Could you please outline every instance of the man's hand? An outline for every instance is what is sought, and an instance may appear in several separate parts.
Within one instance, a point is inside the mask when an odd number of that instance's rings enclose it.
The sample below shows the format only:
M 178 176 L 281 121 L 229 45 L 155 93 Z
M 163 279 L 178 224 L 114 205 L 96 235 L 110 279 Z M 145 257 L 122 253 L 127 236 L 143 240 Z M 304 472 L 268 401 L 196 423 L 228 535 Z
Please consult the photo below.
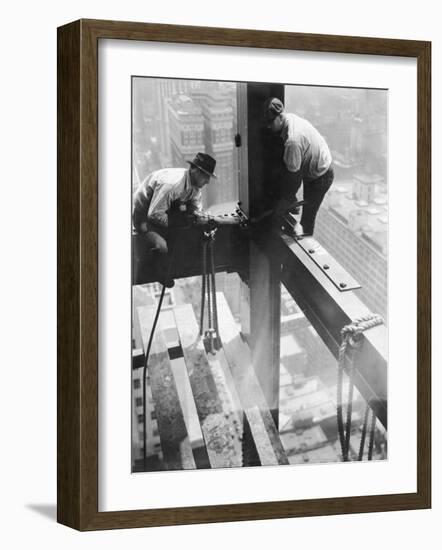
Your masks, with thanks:
M 275 225 L 281 224 L 284 216 L 292 205 L 292 202 L 284 198 L 280 198 L 277 203 L 272 217 L 272 223 Z
M 199 212 L 192 215 L 193 225 L 203 229 L 210 230 L 215 229 L 219 225 L 215 217 L 204 212 Z
M 141 233 L 147 233 L 148 229 L 147 226 L 147 222 L 144 222 L 140 224 L 139 229 Z
M 195 225 L 200 226 L 207 225 L 209 220 L 209 216 L 206 214 L 201 212 L 201 213 L 196 214 L 196 213 L 192 215 L 192 218 Z

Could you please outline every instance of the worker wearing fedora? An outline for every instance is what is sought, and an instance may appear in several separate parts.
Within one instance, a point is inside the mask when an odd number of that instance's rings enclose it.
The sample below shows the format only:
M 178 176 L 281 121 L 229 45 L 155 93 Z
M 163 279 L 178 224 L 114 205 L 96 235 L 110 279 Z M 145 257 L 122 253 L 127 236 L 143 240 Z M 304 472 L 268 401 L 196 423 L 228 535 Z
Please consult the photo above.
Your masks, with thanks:
M 150 173 L 139 186 L 133 197 L 133 224 L 136 236 L 134 243 L 134 283 L 138 282 L 138 275 L 145 263 L 153 262 L 157 273 L 157 280 L 168 287 L 173 286 L 173 281 L 167 276 L 168 266 L 168 240 L 172 217 L 171 213 L 177 209 L 186 215 L 203 215 L 201 190 L 216 176 L 214 172 L 217 161 L 209 155 L 200 152 L 190 161 L 186 161 L 191 165 L 187 168 L 167 168 Z
M 313 235 L 316 216 L 323 199 L 333 182 L 334 176 L 331 153 L 325 139 L 310 122 L 294 114 L 286 112 L 284 105 L 278 98 L 269 98 L 264 105 L 264 126 L 281 141 L 282 148 L 282 156 L 279 168 L 271 185 L 278 186 L 277 201 L 274 209 L 276 222 L 288 211 L 292 211 L 300 185 L 303 183 L 303 196 L 305 203 L 302 214 L 301 223 L 305 235 Z

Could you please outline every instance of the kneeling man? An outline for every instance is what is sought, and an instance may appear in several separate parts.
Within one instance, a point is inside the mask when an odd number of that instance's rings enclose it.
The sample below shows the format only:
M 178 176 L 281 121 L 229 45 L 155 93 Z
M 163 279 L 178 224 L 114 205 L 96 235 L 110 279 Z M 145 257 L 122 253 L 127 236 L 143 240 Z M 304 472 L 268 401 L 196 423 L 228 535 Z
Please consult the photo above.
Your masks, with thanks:
M 137 284 L 141 263 L 152 262 L 155 270 L 157 280 L 164 285 L 170 287 L 174 284 L 168 272 L 168 242 L 170 223 L 170 212 L 175 208 L 182 209 L 186 215 L 202 215 L 201 189 L 209 183 L 210 179 L 216 177 L 214 172 L 216 161 L 210 155 L 198 152 L 193 161 L 189 161 L 190 168 L 178 168 L 162 169 L 149 174 L 134 193 L 133 202 L 133 224 L 135 232 L 135 253 L 134 280 Z

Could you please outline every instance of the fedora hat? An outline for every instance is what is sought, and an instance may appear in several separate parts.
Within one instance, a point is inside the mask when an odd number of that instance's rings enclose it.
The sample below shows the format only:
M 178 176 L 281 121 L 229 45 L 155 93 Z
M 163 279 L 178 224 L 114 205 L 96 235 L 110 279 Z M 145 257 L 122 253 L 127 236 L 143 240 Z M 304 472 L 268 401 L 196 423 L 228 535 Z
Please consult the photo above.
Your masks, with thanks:
M 208 175 L 215 178 L 217 177 L 214 171 L 216 164 L 216 160 L 208 154 L 204 153 L 198 152 L 192 161 L 188 160 L 187 162 L 192 165 L 196 167 Z

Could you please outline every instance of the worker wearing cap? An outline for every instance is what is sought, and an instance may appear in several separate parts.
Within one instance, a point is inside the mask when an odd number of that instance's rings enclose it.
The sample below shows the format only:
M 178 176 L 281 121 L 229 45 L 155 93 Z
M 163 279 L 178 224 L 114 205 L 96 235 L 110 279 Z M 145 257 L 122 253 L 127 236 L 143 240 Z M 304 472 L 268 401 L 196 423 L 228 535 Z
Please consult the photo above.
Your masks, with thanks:
M 153 260 L 158 281 L 167 286 L 173 286 L 173 281 L 168 275 L 168 247 L 167 243 L 171 221 L 171 211 L 178 206 L 178 210 L 184 210 L 186 215 L 203 215 L 201 190 L 211 179 L 216 177 L 214 170 L 217 162 L 210 155 L 203 153 L 198 153 L 192 161 L 186 161 L 190 164 L 189 168 L 173 168 L 163 169 L 150 173 L 140 185 L 134 194 L 133 201 L 133 224 L 136 235 L 135 240 L 135 267 L 134 280 L 137 281 L 141 263 Z
M 281 167 L 278 177 L 280 190 L 274 211 L 274 216 L 277 221 L 290 209 L 297 200 L 296 195 L 302 182 L 305 203 L 302 210 L 301 224 L 305 235 L 313 235 L 316 216 L 325 195 L 332 184 L 334 176 L 331 153 L 325 140 L 310 122 L 294 114 L 286 112 L 283 103 L 277 98 L 270 98 L 264 104 L 264 124 L 269 131 L 280 136 L 284 146 Z

